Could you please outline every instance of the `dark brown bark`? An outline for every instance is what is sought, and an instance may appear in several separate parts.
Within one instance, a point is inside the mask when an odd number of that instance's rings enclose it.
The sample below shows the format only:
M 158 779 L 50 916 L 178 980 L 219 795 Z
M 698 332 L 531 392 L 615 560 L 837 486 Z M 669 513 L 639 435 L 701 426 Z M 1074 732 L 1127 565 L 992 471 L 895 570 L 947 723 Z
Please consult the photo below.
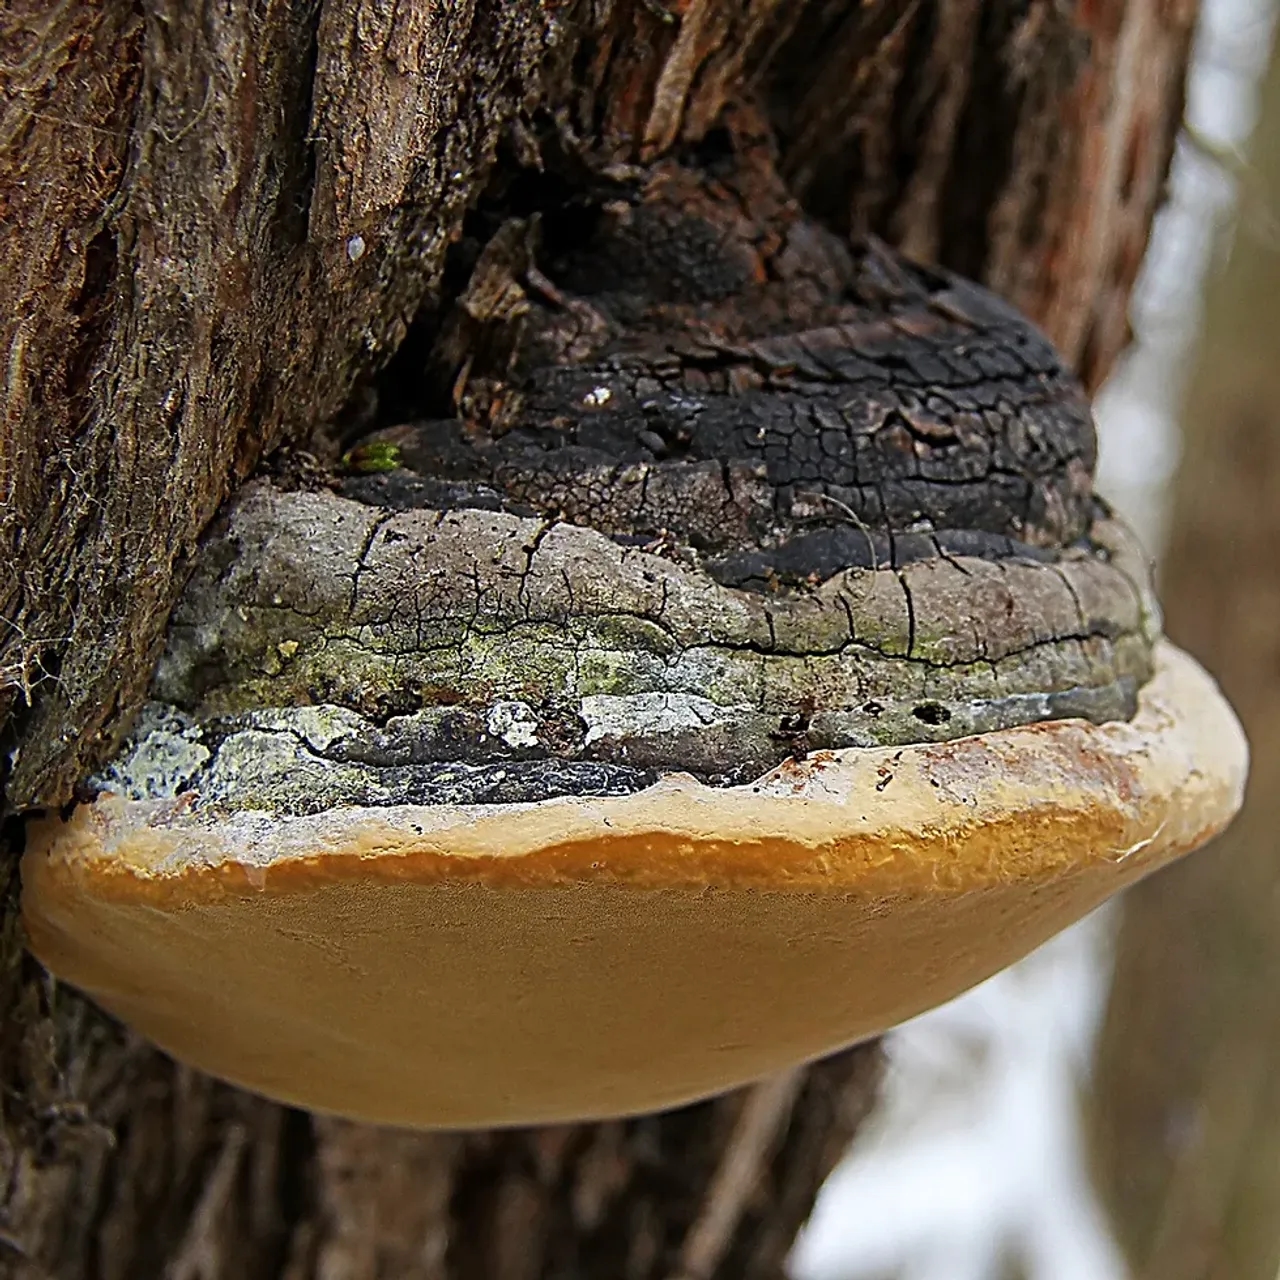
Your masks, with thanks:
M 706 137 L 728 102 L 752 93 L 778 132 L 781 166 L 797 195 L 834 227 L 872 231 L 987 282 L 1035 317 L 1095 386 L 1125 339 L 1124 311 L 1176 128 L 1193 5 L 1139 0 L 1063 7 L 1048 0 L 889 0 L 869 5 L 739 0 L 420 4 L 352 0 L 212 8 L 29 1 L 0 16 L 0 198 L 10 233 L 0 243 L 6 409 L 0 443 L 0 690 L 10 810 L 61 803 L 122 730 L 141 696 L 196 540 L 222 500 L 271 448 L 333 422 L 401 343 L 413 317 L 448 291 L 447 248 L 480 195 L 502 202 L 519 173 L 544 164 L 565 180 L 594 166 L 637 163 Z M 429 1137 L 375 1132 L 286 1112 L 175 1067 L 39 976 L 20 955 L 12 890 L 4 919 L 0 1274 L 67 1277 L 637 1276 L 775 1275 L 820 1182 L 868 1101 L 874 1053 L 858 1050 L 793 1079 L 660 1118 L 535 1133 Z

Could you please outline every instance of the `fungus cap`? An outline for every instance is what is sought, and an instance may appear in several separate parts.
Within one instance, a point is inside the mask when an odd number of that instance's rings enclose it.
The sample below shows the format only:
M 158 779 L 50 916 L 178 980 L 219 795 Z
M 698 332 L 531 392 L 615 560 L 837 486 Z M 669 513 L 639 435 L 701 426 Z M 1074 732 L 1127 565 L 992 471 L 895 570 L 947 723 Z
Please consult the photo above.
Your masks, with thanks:
M 1210 678 L 1187 656 L 1163 642 L 1134 720 L 1096 725 L 1077 720 L 1042 723 L 942 743 L 821 753 L 781 765 L 751 785 L 713 789 L 679 774 L 622 798 L 565 797 L 532 804 L 333 809 L 301 817 L 202 813 L 182 800 L 128 801 L 110 795 L 36 827 L 23 863 L 25 922 L 33 952 L 50 968 L 185 1062 L 287 1103 L 371 1121 L 433 1127 L 542 1123 L 620 1115 L 681 1104 L 870 1037 L 966 989 L 1016 959 L 1132 881 L 1201 844 L 1227 824 L 1241 802 L 1247 751 L 1239 725 Z

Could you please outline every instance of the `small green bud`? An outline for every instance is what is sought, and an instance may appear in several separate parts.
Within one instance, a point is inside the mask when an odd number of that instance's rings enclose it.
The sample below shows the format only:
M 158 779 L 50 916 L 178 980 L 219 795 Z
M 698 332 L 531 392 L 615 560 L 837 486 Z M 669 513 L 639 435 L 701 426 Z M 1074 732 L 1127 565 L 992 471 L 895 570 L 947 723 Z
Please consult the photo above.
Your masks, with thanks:
M 375 473 L 388 472 L 396 469 L 402 465 L 402 454 L 400 446 L 390 442 L 374 441 L 356 447 L 342 456 L 341 463 L 346 470 L 361 473 Z

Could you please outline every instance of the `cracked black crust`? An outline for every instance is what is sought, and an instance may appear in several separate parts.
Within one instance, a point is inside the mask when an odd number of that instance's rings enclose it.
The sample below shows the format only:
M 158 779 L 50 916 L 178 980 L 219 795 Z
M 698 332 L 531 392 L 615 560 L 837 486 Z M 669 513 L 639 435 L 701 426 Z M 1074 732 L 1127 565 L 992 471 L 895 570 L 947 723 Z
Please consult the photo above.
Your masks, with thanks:
M 482 255 L 452 332 L 468 336 L 440 344 L 462 416 L 382 430 L 377 438 L 397 445 L 411 477 L 359 477 L 343 492 L 379 504 L 498 509 L 564 519 L 640 544 L 665 542 L 689 549 L 712 576 L 727 585 L 802 584 L 852 566 L 901 565 L 913 558 L 954 552 L 998 556 L 1068 546 L 1085 537 L 1095 511 L 1090 479 L 1096 452 L 1091 412 L 1082 391 L 1042 334 L 993 295 L 948 273 L 911 264 L 876 242 L 852 249 L 782 206 L 776 213 L 767 249 L 756 242 L 761 230 L 707 180 L 673 169 L 633 203 L 612 206 L 588 245 L 536 261 L 533 229 L 510 223 Z M 468 356 L 456 369 L 447 354 L 455 347 Z

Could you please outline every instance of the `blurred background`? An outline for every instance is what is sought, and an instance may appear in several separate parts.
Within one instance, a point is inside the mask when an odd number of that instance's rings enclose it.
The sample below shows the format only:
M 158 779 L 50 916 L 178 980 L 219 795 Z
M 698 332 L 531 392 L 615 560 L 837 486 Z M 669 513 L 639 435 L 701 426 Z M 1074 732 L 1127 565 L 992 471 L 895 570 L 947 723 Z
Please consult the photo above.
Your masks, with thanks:
M 1099 489 L 1134 524 L 1157 563 L 1168 634 L 1212 669 L 1244 720 L 1254 753 L 1246 810 L 1229 833 L 1209 850 L 1152 880 L 972 993 L 898 1031 L 888 1042 L 889 1071 L 882 1106 L 828 1184 L 791 1260 L 795 1280 L 1272 1280 L 1280 1275 L 1280 729 L 1280 62 L 1274 55 L 1274 0 L 1205 0 L 1166 208 L 1158 219 L 1133 305 L 1131 350 L 1096 402 L 1100 441 Z

